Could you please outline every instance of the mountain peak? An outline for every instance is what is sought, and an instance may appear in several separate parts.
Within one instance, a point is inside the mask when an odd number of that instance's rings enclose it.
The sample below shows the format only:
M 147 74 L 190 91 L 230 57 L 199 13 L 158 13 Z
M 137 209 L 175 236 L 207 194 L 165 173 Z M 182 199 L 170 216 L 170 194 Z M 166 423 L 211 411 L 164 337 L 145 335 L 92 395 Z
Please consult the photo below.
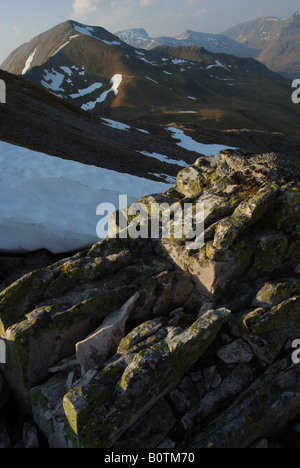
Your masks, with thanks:
M 144 38 L 146 39 L 150 39 L 150 37 L 147 32 L 144 28 L 130 28 L 132 29 L 122 30 L 121 30 L 115 33 L 115 35 L 119 37 L 122 35 L 127 35 L 125 36 L 134 35 L 139 36 Z
M 299 21 L 300 19 L 300 10 L 299 10 L 297 11 L 296 11 L 292 17 L 293 19 Z

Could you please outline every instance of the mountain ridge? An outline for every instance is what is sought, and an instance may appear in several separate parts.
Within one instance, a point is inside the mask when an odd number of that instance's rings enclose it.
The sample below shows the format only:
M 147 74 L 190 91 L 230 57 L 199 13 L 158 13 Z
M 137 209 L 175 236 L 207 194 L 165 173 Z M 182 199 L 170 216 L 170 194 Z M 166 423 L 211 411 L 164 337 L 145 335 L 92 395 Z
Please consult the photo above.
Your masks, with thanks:
M 189 29 L 180 34 L 173 37 L 166 36 L 154 37 L 150 37 L 144 29 L 136 28 L 116 32 L 115 34 L 130 45 L 151 50 L 156 47 L 161 46 L 188 46 L 192 45 L 201 46 L 214 53 L 227 53 L 242 57 L 253 57 L 265 64 L 268 68 L 289 78 L 299 77 L 300 69 L 300 61 L 297 54 L 300 44 L 300 31 L 299 24 L 296 29 L 294 26 L 298 22 L 300 9 L 288 18 L 278 18 L 274 16 L 268 16 L 262 17 L 249 21 L 239 23 L 218 34 L 196 32 Z
M 189 29 L 178 35 L 173 37 L 165 36 L 161 36 L 154 38 L 150 37 L 146 31 L 142 28 L 127 29 L 129 30 L 118 31 L 114 34 L 121 39 L 134 47 L 150 50 L 160 46 L 192 46 L 205 47 L 208 51 L 216 53 L 225 53 L 238 56 L 245 57 L 253 56 L 255 58 L 260 54 L 260 50 L 251 49 L 229 38 L 224 35 L 218 34 L 204 33 L 193 31 Z
M 246 128 L 296 134 L 296 120 L 299 114 L 298 107 L 291 102 L 290 82 L 272 72 L 261 63 L 251 58 L 241 58 L 225 54 L 216 54 L 195 46 L 183 47 L 162 47 L 149 51 L 132 47 L 102 28 L 69 21 L 55 27 L 25 44 L 11 54 L 2 66 L 12 73 L 21 74 L 28 80 L 43 87 L 51 93 L 82 109 L 96 113 L 96 115 L 123 121 L 138 119 L 167 124 L 171 122 L 180 123 L 188 122 L 211 128 Z M 264 102 L 263 109 L 260 102 Z
M 295 78 L 299 77 L 300 69 L 300 61 L 298 52 L 300 44 L 300 10 L 288 18 L 264 17 L 249 22 L 241 23 L 227 30 L 223 34 L 240 43 L 250 47 L 261 48 L 261 52 L 258 59 L 271 69 L 284 75 L 290 78 Z

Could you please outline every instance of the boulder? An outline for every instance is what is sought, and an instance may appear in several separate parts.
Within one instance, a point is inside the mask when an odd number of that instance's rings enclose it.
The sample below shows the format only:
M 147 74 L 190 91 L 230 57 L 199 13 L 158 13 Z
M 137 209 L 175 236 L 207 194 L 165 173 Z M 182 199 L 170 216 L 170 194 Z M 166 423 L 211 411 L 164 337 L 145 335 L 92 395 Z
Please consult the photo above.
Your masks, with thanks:
M 104 320 L 102 325 L 91 335 L 84 340 L 76 344 L 76 356 L 81 366 L 82 374 L 85 374 L 90 369 L 94 367 L 103 365 L 116 351 L 121 340 L 124 336 L 126 323 L 130 316 L 130 315 L 134 308 L 139 297 L 139 293 L 136 293 L 133 297 L 128 300 L 120 309 L 112 313 Z
M 300 296 L 296 296 L 274 307 L 269 312 L 263 309 L 259 309 L 245 314 L 239 318 L 240 325 L 236 330 L 237 334 L 241 335 L 245 341 L 249 344 L 258 358 L 264 363 L 271 364 L 285 346 L 288 340 L 293 341 L 300 338 Z
M 112 372 L 110 366 L 104 368 L 87 387 L 77 387 L 64 397 L 64 408 L 68 422 L 74 434 L 86 448 L 99 447 L 111 447 L 121 435 L 170 391 L 176 386 L 188 369 L 192 367 L 213 341 L 227 319 L 229 314 L 225 309 L 208 312 L 185 330 L 180 330 L 176 336 L 166 337 L 155 344 L 136 353 L 128 367 L 120 372 L 114 371 L 115 378 L 110 377 Z M 103 382 L 111 380 L 113 387 L 103 386 Z M 88 413 L 90 415 L 88 420 L 83 416 Z
M 270 435 L 280 431 L 285 425 L 289 421 L 300 412 L 300 367 L 296 365 L 290 365 L 290 362 L 284 359 L 274 364 L 246 390 L 239 396 L 231 407 L 223 413 L 193 440 L 190 447 L 197 448 L 247 448 L 256 441 L 261 438 L 268 438 Z

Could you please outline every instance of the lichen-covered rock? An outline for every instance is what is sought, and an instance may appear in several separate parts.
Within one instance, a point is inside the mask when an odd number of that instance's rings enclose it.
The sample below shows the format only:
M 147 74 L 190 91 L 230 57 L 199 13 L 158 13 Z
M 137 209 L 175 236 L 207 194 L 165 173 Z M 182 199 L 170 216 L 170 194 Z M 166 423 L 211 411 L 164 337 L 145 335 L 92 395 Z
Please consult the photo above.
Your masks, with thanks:
M 272 434 L 279 431 L 290 419 L 300 412 L 300 367 L 296 365 L 290 365 L 290 361 L 282 360 L 273 365 L 244 392 L 240 396 L 235 402 L 233 406 L 223 413 L 200 434 L 194 440 L 190 446 L 194 448 L 247 448 L 258 439 L 263 438 L 267 438 Z
M 130 316 L 130 314 L 133 310 L 139 297 L 139 293 L 136 293 L 133 297 L 128 300 L 120 309 L 107 316 L 100 328 L 95 331 L 94 334 L 88 337 L 83 341 L 76 344 L 76 356 L 79 363 L 81 364 L 82 374 L 84 374 L 91 368 L 104 364 L 116 351 L 119 343 L 125 333 L 125 329 L 126 323 Z
M 179 294 L 182 277 L 171 271 L 173 267 L 167 262 L 150 255 L 147 264 L 138 259 L 134 260 L 133 251 L 129 255 L 122 250 L 116 251 L 115 243 L 104 241 L 99 249 L 106 250 L 107 258 L 94 257 L 95 249 L 91 253 L 79 254 L 72 258 L 63 260 L 46 269 L 40 270 L 25 276 L 0 294 L 0 315 L 2 322 L 2 330 L 1 335 L 6 341 L 7 364 L 3 369 L 13 393 L 26 413 L 31 411 L 27 392 L 47 377 L 49 368 L 68 356 L 74 354 L 76 345 L 99 327 L 108 315 L 120 307 L 134 294 L 141 290 L 143 317 L 147 319 L 152 308 L 159 300 L 167 286 L 173 284 L 175 297 L 174 302 L 175 307 L 181 305 L 177 300 L 186 300 L 191 290 L 188 285 L 192 280 L 186 277 L 184 291 Z M 153 303 L 148 295 L 143 297 L 143 288 L 149 288 L 149 281 L 154 292 Z M 168 311 L 168 303 L 160 308 Z M 107 270 L 101 268 L 104 264 L 109 266 Z M 170 279 L 166 281 L 168 274 Z
M 0 336 L 6 343 L 7 365 L 2 366 L 10 392 L 24 411 L 30 413 L 51 447 L 184 447 L 199 446 L 244 447 L 266 438 L 300 412 L 298 367 L 291 364 L 292 341 L 300 338 L 300 208 L 300 170 L 277 154 L 250 155 L 235 151 L 225 151 L 212 158 L 201 158 L 193 165 L 181 171 L 173 188 L 164 193 L 145 197 L 140 201 L 155 214 L 155 223 L 161 222 L 171 205 L 181 211 L 188 202 L 195 227 L 199 223 L 205 231 L 190 238 L 185 230 L 180 238 L 176 238 L 185 221 L 174 214 L 170 218 L 170 235 L 165 231 L 151 238 L 132 238 L 120 223 L 130 211 L 130 206 L 118 214 L 117 236 L 97 243 L 88 250 L 26 275 L 0 293 Z M 97 338 L 97 349 L 106 351 L 94 359 L 88 357 L 81 373 L 75 350 L 92 337 Z M 137 298 L 129 314 L 112 315 L 133 297 Z M 142 225 L 150 232 L 151 220 Z
M 240 364 L 235 367 L 216 389 L 209 389 L 210 391 L 205 393 L 182 418 L 182 424 L 186 431 L 193 432 L 197 432 L 201 433 L 203 429 L 203 422 L 208 421 L 210 416 L 216 413 L 217 408 L 227 408 L 236 396 L 237 396 L 251 384 L 255 377 L 254 365 L 244 364 Z
M 262 309 L 257 309 L 253 312 L 247 313 L 241 317 L 241 324 L 239 331 L 243 338 L 248 342 L 259 359 L 265 363 L 270 364 L 284 347 L 288 340 L 294 341 L 300 337 L 300 296 L 296 296 L 274 307 L 269 311 Z
M 267 309 L 271 308 L 292 297 L 293 296 L 300 295 L 300 281 L 289 279 L 281 282 L 272 281 L 267 283 L 260 289 L 255 298 L 253 302 L 253 307 L 261 307 Z
M 260 189 L 256 194 L 251 196 L 236 208 L 232 216 L 221 221 L 217 224 L 213 244 L 214 248 L 218 250 L 227 250 L 234 242 L 241 233 L 248 227 L 256 223 L 270 208 L 274 202 L 279 189 L 278 185 L 272 184 Z
M 228 317 L 228 311 L 224 310 L 210 311 L 185 330 L 179 330 L 175 336 L 171 333 L 158 343 L 135 354 L 132 361 L 119 378 L 111 389 L 103 387 L 101 383 L 107 379 L 106 374 L 110 369 L 104 368 L 99 376 L 85 388 L 79 387 L 74 389 L 64 397 L 64 408 L 70 426 L 86 448 L 97 447 L 111 447 L 120 436 L 173 388 L 174 388 L 189 368 L 193 366 L 215 338 Z M 84 416 L 89 413 L 88 421 Z
M 182 170 L 178 175 L 177 178 L 176 186 L 179 192 L 186 197 L 195 197 L 200 194 L 203 190 L 205 183 L 205 179 L 198 168 L 192 166 Z
M 123 435 L 115 445 L 114 448 L 125 448 L 153 449 L 157 447 L 165 438 L 168 433 L 172 430 L 176 422 L 176 418 L 169 405 L 165 400 L 161 400 L 144 416 Z
M 236 364 L 247 363 L 251 361 L 254 355 L 252 351 L 250 346 L 246 342 L 241 339 L 235 341 L 230 344 L 223 346 L 217 350 L 217 354 L 223 362 L 228 365 L 232 364 Z

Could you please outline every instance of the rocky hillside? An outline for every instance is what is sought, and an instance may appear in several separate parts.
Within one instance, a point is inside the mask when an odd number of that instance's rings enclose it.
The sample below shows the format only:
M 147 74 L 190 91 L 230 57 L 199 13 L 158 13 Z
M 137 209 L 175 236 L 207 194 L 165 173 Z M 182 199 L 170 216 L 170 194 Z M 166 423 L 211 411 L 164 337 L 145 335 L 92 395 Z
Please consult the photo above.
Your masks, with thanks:
M 299 316 L 300 306 L 300 258 L 299 229 L 300 217 L 299 168 L 276 154 L 247 154 L 236 151 L 226 151 L 213 158 L 202 157 L 179 173 L 174 187 L 165 193 L 143 198 L 145 206 L 176 203 L 179 208 L 185 203 L 203 202 L 205 223 L 204 244 L 187 250 L 185 238 L 135 239 L 123 238 L 126 231 L 92 246 L 89 250 L 29 273 L 0 293 L 0 336 L 6 342 L 7 364 L 2 366 L 6 384 L 0 383 L 0 408 L 4 406 L 1 435 L 5 432 L 8 445 L 12 418 L 7 408 L 9 398 L 13 398 L 24 418 L 33 418 L 35 427 L 51 447 L 170 448 L 277 446 L 281 429 L 291 422 L 295 427 L 300 413 L 300 368 L 292 362 L 293 340 L 300 338 Z M 148 223 L 139 226 L 142 233 L 148 228 Z
M 91 113 L 87 113 L 73 105 L 54 96 L 42 88 L 35 85 L 25 79 L 0 70 L 0 78 L 7 83 L 7 103 L 1 107 L 2 117 L 0 121 L 0 140 L 58 157 L 123 173 L 134 175 L 152 180 L 165 180 L 169 177 L 175 177 L 184 160 L 189 165 L 194 159 L 193 153 L 189 154 L 169 139 L 161 139 L 150 133 L 142 122 L 132 125 L 99 118 Z M 158 153 L 166 156 L 163 161 L 149 155 Z M 143 154 L 147 149 L 149 154 Z
M 288 76 L 299 78 L 300 74 L 300 62 L 298 53 L 300 42 L 300 9 L 287 23 L 278 36 L 270 45 L 270 46 L 261 53 L 259 60 L 261 61 L 271 69 L 277 72 L 285 73 Z
M 267 16 L 250 21 L 241 23 L 230 28 L 223 33 L 227 37 L 240 43 L 260 50 L 261 51 L 267 48 L 271 42 L 277 39 L 281 32 L 287 24 L 288 19 L 282 19 L 272 16 Z
M 72 21 L 68 21 L 33 39 L 12 53 L 2 65 L 3 70 L 16 74 L 22 74 L 28 80 L 80 109 L 99 116 L 118 120 L 137 119 L 163 124 L 188 122 L 202 126 L 221 129 L 242 128 L 281 132 L 298 135 L 297 123 L 300 110 L 291 100 L 291 83 L 253 59 L 246 59 L 224 54 L 215 54 L 199 47 L 163 47 L 148 51 L 131 47 L 102 28 L 83 25 Z
M 300 42 L 300 10 L 288 18 L 281 19 L 274 17 L 266 17 L 240 24 L 222 33 L 226 36 L 248 47 L 262 50 L 257 58 L 272 70 L 283 74 L 290 77 L 298 78 L 300 71 L 300 64 L 298 51 Z

